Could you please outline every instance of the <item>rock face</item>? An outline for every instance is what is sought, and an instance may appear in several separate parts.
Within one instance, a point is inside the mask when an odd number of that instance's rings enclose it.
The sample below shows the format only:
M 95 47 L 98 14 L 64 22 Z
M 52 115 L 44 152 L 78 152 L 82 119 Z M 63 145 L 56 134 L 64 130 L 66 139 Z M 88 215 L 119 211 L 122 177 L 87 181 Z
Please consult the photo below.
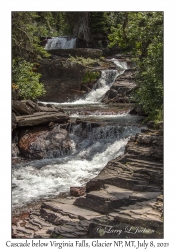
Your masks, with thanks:
M 103 54 L 102 50 L 98 49 L 86 48 L 75 48 L 73 49 L 59 49 L 49 50 L 49 53 L 53 55 L 56 55 L 65 57 L 69 57 L 70 53 L 73 56 L 77 56 L 79 57 L 81 56 L 85 58 L 91 57 L 89 58 L 98 58 L 102 56 Z
M 111 90 L 108 90 L 102 100 L 102 102 L 106 103 L 127 103 L 132 102 L 131 96 L 131 92 L 136 88 L 136 86 L 133 75 L 133 70 L 131 69 L 127 70 L 125 70 L 125 71 L 122 75 L 118 76 L 116 80 L 110 89 Z
M 140 191 L 145 191 L 158 192 L 162 190 L 163 180 L 163 140 L 162 131 L 157 132 L 148 130 L 143 133 L 138 134 L 134 137 L 132 137 L 126 146 L 124 155 L 120 157 L 109 162 L 105 168 L 101 172 L 98 176 L 86 184 L 86 191 L 88 192 L 96 190 L 100 190 L 104 184 L 109 184 L 117 186 L 123 188 L 127 188 L 131 190 Z
M 69 100 L 70 99 L 74 99 L 79 96 L 82 96 L 83 94 L 81 91 L 81 85 L 85 71 L 85 69 L 82 65 L 74 63 L 72 63 L 64 58 L 61 58 L 56 56 L 52 59 L 43 59 L 41 63 L 39 68 L 39 72 L 42 74 L 41 81 L 43 83 L 46 90 L 46 94 L 40 97 L 39 100 L 47 101 L 64 102 Z
M 163 175 L 163 139 L 161 125 L 159 131 L 146 129 L 141 133 L 131 138 L 126 147 L 125 154 L 109 162 L 99 175 L 86 184 L 86 193 L 82 196 L 77 198 L 73 197 L 59 198 L 47 201 L 42 203 L 41 207 L 36 210 L 31 211 L 26 219 L 22 217 L 13 223 L 13 237 L 18 238 L 71 238 L 128 238 L 163 238 L 163 197 L 162 193 Z M 75 196 L 73 191 L 77 191 L 74 187 L 70 193 Z
M 31 130 L 29 129 L 22 131 L 19 136 L 19 148 L 22 156 L 32 159 L 53 158 L 68 154 L 70 152 L 71 148 L 71 142 L 68 136 L 67 130 L 63 129 L 60 128 L 59 125 L 55 125 L 51 130 L 36 131 L 38 130 L 35 128 Z

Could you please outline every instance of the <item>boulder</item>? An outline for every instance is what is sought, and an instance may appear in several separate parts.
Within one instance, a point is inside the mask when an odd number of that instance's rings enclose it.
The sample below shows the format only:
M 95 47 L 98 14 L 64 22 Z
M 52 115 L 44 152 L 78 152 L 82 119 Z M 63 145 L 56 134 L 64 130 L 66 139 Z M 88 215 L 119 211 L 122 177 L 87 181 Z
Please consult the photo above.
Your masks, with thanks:
M 50 158 L 59 157 L 63 155 L 65 155 L 69 153 L 71 149 L 71 141 L 68 135 L 68 134 L 67 130 L 63 129 L 62 129 L 57 125 L 58 126 L 54 126 L 51 130 L 46 130 L 45 127 L 43 131 L 41 131 L 41 128 L 34 128 L 24 129 L 24 130 L 20 132 L 19 139 L 19 148 L 22 156 L 23 156 L 30 159 L 35 159 Z
M 83 196 L 85 194 L 86 188 L 87 187 L 70 187 L 70 195 L 76 197 Z

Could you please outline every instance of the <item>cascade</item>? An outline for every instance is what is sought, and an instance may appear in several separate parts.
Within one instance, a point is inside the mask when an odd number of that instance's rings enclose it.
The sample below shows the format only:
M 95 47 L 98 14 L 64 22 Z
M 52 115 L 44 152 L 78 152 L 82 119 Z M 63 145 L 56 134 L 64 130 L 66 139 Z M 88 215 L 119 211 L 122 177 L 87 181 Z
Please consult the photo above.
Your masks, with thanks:
M 68 37 L 54 37 L 50 39 L 49 38 L 45 46 L 46 51 L 47 50 L 58 49 L 71 49 L 76 47 L 76 38 Z
M 58 160 L 48 159 L 37 160 L 27 164 L 22 164 L 19 166 L 13 166 L 12 171 L 12 184 L 13 188 L 12 195 L 12 204 L 13 208 L 26 205 L 28 203 L 35 202 L 43 198 L 44 199 L 57 196 L 61 192 L 69 191 L 70 186 L 81 186 L 94 177 L 102 170 L 109 161 L 122 154 L 130 135 L 134 135 L 141 130 L 135 125 L 124 127 L 114 125 L 93 127 L 89 121 L 85 124 L 71 124 L 69 128 L 69 133 L 72 143 L 72 151 L 70 155 L 59 157 Z
M 60 151 L 55 155 L 47 155 L 47 159 L 36 160 L 12 166 L 12 204 L 13 208 L 21 207 L 41 199 L 46 199 L 57 196 L 62 192 L 68 192 L 71 186 L 83 186 L 91 179 L 98 175 L 98 174 L 106 165 L 109 161 L 124 153 L 125 147 L 130 137 L 141 131 L 137 121 L 132 117 L 127 114 L 118 114 L 106 115 L 105 112 L 94 112 L 92 116 L 96 118 L 95 123 L 92 122 L 90 114 L 86 116 L 87 119 L 79 123 L 70 123 L 68 127 L 69 136 L 71 140 L 71 148 L 69 152 Z M 114 83 L 117 76 L 123 73 L 127 66 L 125 62 L 120 62 L 115 59 L 111 59 L 116 65 L 116 70 L 102 70 L 100 79 L 94 84 L 92 89 L 85 97 L 73 102 L 65 103 L 55 103 L 55 105 L 60 105 L 64 110 L 64 105 L 75 109 L 77 106 L 81 111 L 83 106 L 86 109 L 90 107 L 100 107 L 100 102 L 104 95 Z M 74 45 L 75 40 L 64 38 L 54 38 L 46 45 L 47 49 L 60 48 L 68 48 Z M 70 117 L 70 118 L 74 117 L 82 119 L 84 117 L 75 111 Z

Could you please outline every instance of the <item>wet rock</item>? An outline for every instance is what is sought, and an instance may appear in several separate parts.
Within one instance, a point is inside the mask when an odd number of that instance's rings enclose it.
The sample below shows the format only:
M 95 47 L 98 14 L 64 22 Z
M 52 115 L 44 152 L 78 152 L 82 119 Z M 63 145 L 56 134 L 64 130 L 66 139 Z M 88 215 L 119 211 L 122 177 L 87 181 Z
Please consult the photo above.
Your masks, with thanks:
M 85 194 L 86 188 L 87 187 L 70 187 L 70 195 L 76 197 L 83 196 Z
M 63 155 L 69 154 L 69 153 L 71 149 L 71 142 L 68 135 L 67 130 L 59 128 L 59 126 L 54 126 L 52 130 L 37 131 L 36 129 L 32 130 L 29 129 L 22 131 L 19 137 L 19 148 L 22 155 L 23 156 L 27 158 L 34 159 L 50 158 L 59 157 Z
M 129 113 L 131 115 L 135 115 L 146 116 L 146 114 L 142 107 L 139 105 L 135 105 L 135 107 L 130 110 Z

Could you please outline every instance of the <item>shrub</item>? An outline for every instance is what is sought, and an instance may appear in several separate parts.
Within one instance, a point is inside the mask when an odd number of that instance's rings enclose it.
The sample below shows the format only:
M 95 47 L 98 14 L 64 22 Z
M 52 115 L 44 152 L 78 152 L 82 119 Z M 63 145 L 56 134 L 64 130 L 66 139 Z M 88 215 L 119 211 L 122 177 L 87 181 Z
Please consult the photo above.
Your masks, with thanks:
M 71 62 L 77 63 L 83 66 L 88 66 L 94 63 L 100 62 L 99 61 L 99 59 L 93 59 L 89 57 L 87 58 L 81 57 L 83 56 L 79 57 L 78 56 L 74 57 L 70 55 L 69 54 L 69 59 L 67 59 Z
M 39 83 L 39 80 L 41 76 L 41 74 L 34 72 L 35 66 L 33 63 L 28 62 L 24 60 L 22 61 L 18 60 L 18 61 L 14 59 L 12 63 L 12 79 L 13 83 L 20 91 L 20 97 L 23 99 L 35 99 L 39 96 L 45 93 L 45 90 L 43 84 Z
M 96 71 L 86 71 L 86 72 L 83 79 L 83 83 L 89 83 L 87 82 L 97 81 L 97 80 L 100 76 L 100 72 Z

